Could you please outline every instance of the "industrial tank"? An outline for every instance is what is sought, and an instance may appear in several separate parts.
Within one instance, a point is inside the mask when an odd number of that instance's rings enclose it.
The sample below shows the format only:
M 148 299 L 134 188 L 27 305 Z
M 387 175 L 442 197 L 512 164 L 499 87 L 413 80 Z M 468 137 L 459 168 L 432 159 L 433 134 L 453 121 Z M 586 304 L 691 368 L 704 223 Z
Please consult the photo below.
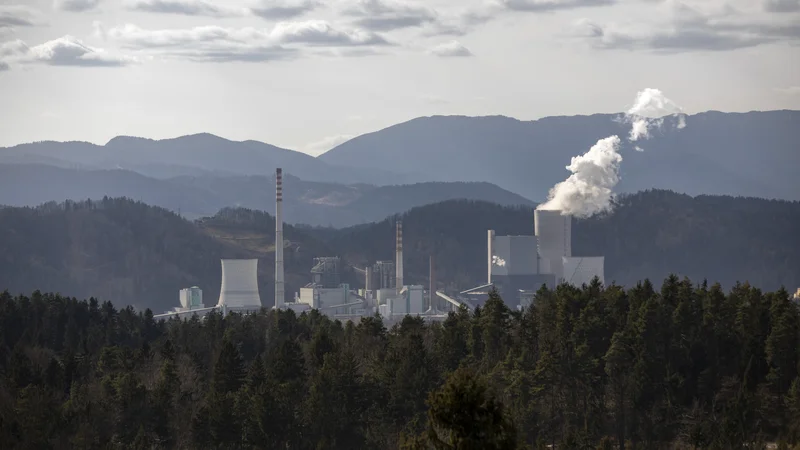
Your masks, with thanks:
M 222 269 L 222 276 L 221 289 L 218 306 L 225 306 L 231 308 L 261 307 L 261 302 L 258 288 L 257 271 L 258 259 L 221 259 Z

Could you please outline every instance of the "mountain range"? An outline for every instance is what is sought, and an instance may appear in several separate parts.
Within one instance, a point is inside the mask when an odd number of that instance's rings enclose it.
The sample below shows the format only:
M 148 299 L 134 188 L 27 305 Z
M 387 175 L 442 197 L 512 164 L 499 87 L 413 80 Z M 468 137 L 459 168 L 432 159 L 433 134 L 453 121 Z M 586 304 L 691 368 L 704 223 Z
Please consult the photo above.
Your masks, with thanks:
M 565 168 L 573 156 L 585 153 L 597 140 L 612 135 L 626 136 L 630 128 L 618 114 L 598 114 L 589 116 L 549 117 L 528 122 L 501 116 L 477 117 L 449 116 L 421 117 L 352 139 L 316 157 L 254 141 L 234 142 L 207 133 L 162 140 L 118 136 L 102 146 L 83 142 L 39 142 L 0 149 L 0 164 L 31 164 L 83 170 L 122 169 L 187 186 L 218 184 L 225 178 L 271 176 L 277 166 L 301 180 L 339 184 L 335 191 L 359 189 L 359 185 L 385 186 L 423 182 L 487 182 L 536 202 L 545 199 L 550 188 L 570 174 Z M 669 118 L 639 152 L 626 143 L 621 150 L 623 156 L 617 193 L 654 188 L 668 189 L 693 195 L 714 194 L 800 200 L 800 178 L 795 175 L 800 163 L 800 111 L 774 111 L 739 113 L 706 112 L 686 117 L 687 127 L 677 130 Z M 232 184 L 245 185 L 253 181 L 243 178 Z M 136 199 L 137 192 L 122 192 Z M 432 197 L 428 202 L 442 200 Z
M 130 170 L 96 170 L 65 168 L 39 164 L 0 164 L 0 204 L 11 206 L 33 206 L 52 201 L 99 199 L 106 197 L 126 197 L 171 210 L 191 219 L 214 215 L 220 209 L 231 206 L 270 211 L 274 211 L 275 176 L 256 176 L 188 175 L 165 179 L 149 177 Z M 466 182 L 441 183 L 437 182 L 382 186 L 363 184 L 346 185 L 334 183 L 305 181 L 291 175 L 284 175 L 284 218 L 287 223 L 299 223 L 317 226 L 344 227 L 381 220 L 387 216 L 403 212 L 416 206 L 453 199 L 467 199 L 487 201 L 501 205 L 533 205 L 529 200 L 488 183 Z

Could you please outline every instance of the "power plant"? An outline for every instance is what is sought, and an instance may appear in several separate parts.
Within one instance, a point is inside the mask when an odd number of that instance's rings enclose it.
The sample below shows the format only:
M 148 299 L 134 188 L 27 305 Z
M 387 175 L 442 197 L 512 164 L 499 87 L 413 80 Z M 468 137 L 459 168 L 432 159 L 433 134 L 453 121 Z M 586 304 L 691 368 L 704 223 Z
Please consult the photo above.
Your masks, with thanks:
M 449 294 L 436 289 L 434 257 L 429 258 L 429 286 L 427 290 L 420 284 L 406 284 L 404 269 L 403 224 L 400 219 L 395 222 L 395 260 L 379 260 L 364 268 L 352 268 L 364 275 L 364 289 L 357 290 L 342 281 L 343 270 L 349 267 L 337 256 L 315 257 L 310 272 L 310 281 L 295 294 L 292 302 L 285 302 L 283 218 L 282 213 L 283 194 L 282 169 L 277 168 L 276 175 L 275 220 L 275 240 L 274 309 L 290 309 L 298 313 L 314 308 L 335 319 L 349 320 L 376 314 L 392 322 L 408 315 L 418 315 L 433 320 L 441 320 L 447 317 L 447 312 L 462 307 L 473 308 L 484 303 L 492 289 L 496 289 L 510 308 L 516 309 L 529 305 L 534 299 L 536 291 L 544 285 L 552 288 L 561 283 L 577 285 L 588 284 L 595 277 L 604 283 L 604 260 L 603 256 L 577 257 L 572 255 L 572 217 L 557 210 L 534 210 L 533 235 L 515 236 L 497 236 L 494 230 L 487 230 L 487 278 L 484 284 L 461 292 Z M 180 290 L 181 307 L 157 316 L 159 318 L 192 316 L 217 309 L 223 313 L 259 311 L 262 306 L 258 288 L 258 259 L 221 259 L 222 276 L 219 300 L 216 306 L 206 308 L 202 301 L 202 291 L 196 287 Z
M 572 217 L 557 210 L 534 210 L 534 236 L 496 236 L 494 229 L 487 231 L 487 283 L 483 285 L 461 292 L 460 295 L 473 300 L 468 302 L 473 305 L 482 303 L 491 289 L 495 287 L 509 307 L 513 308 L 525 306 L 531 302 L 536 291 L 543 285 L 553 288 L 562 282 L 579 286 L 590 283 L 596 275 L 604 284 L 604 257 L 572 257 Z

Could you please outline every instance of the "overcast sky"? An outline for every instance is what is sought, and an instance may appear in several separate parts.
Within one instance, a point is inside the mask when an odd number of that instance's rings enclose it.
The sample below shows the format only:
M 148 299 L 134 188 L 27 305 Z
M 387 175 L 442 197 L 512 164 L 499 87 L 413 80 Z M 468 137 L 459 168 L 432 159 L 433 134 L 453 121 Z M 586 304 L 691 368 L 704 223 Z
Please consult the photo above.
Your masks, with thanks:
M 656 87 L 691 113 L 709 110 L 733 111 L 800 109 L 800 0 L 489 0 L 437 0 L 422 2 L 391 0 L 0 0 L 0 147 L 38 140 L 82 140 L 101 144 L 118 135 L 166 138 L 207 131 L 234 140 L 254 139 L 316 155 L 353 136 L 421 116 L 440 114 L 486 115 L 501 114 L 527 120 L 548 116 L 624 111 L 633 101 L 638 89 Z

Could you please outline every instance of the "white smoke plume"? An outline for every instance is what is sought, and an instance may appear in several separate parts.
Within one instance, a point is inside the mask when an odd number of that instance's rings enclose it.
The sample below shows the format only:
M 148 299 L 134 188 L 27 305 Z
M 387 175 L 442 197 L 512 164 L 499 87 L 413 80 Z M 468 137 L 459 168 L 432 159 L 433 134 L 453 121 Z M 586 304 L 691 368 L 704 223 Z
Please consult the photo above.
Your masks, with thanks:
M 587 153 L 572 158 L 570 165 L 566 167 L 572 174 L 565 180 L 557 184 L 549 191 L 548 201 L 537 207 L 542 210 L 561 210 L 562 214 L 580 217 L 589 217 L 595 214 L 609 210 L 614 195 L 613 189 L 619 182 L 619 166 L 623 159 L 619 152 L 621 140 L 615 135 L 599 140 Z M 685 117 L 681 108 L 662 94 L 658 89 L 648 88 L 638 93 L 634 104 L 626 113 L 626 122 L 632 123 L 629 138 L 631 142 L 649 138 L 651 127 L 662 127 L 664 115 L 678 115 L 678 128 L 685 127 Z M 636 150 L 642 150 L 637 145 Z
M 676 104 L 665 96 L 659 89 L 647 88 L 638 93 L 634 104 L 626 113 L 626 117 L 632 126 L 629 136 L 629 141 L 636 141 L 642 138 L 646 139 L 650 137 L 650 130 L 652 127 L 659 128 L 663 125 L 664 117 L 672 115 L 678 117 L 678 121 L 677 128 L 685 128 L 685 116 L 682 109 Z
M 503 267 L 507 264 L 506 263 L 505 260 L 501 258 L 496 255 L 493 255 L 492 258 L 492 264 L 496 266 Z

